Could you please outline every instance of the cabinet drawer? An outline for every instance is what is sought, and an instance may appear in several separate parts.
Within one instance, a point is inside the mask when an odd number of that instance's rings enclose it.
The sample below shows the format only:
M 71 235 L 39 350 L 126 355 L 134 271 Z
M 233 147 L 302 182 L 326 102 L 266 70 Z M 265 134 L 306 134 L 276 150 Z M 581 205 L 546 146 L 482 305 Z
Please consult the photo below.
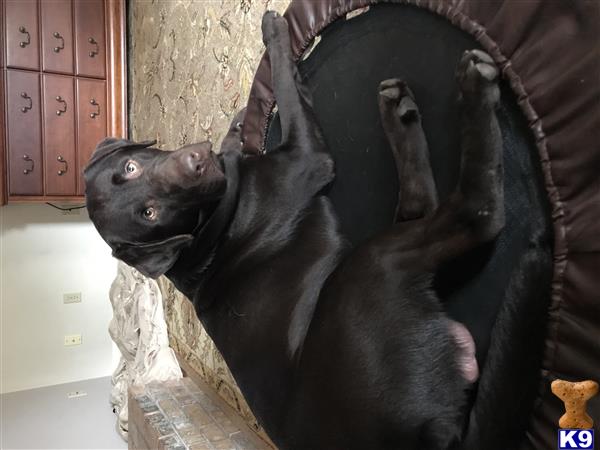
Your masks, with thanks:
M 41 119 L 39 74 L 7 69 L 7 120 L 9 167 L 9 195 L 43 195 L 43 171 L 41 141 Z
M 8 67 L 14 67 L 32 69 L 36 70 L 39 69 L 39 45 L 38 22 L 38 2 L 35 0 L 6 0 L 6 21 L 5 28 L 6 32 L 7 64 Z
M 77 145 L 79 160 L 79 169 L 78 194 L 82 195 L 85 193 L 82 173 L 90 158 L 97 144 L 106 136 L 107 116 L 107 106 L 106 83 L 100 80 L 93 80 L 77 79 L 77 100 L 78 104 L 77 133 Z
M 44 146 L 46 195 L 76 195 L 76 179 L 77 167 L 75 155 L 75 109 L 74 82 L 72 77 L 44 74 L 43 79 L 44 121 Z
M 54 0 L 50 1 L 44 0 L 41 2 L 42 38 L 42 65 L 44 71 L 57 72 L 71 74 L 73 73 L 73 35 L 72 12 L 72 5 L 71 0 Z
M 76 74 L 82 76 L 105 78 L 106 49 L 105 38 L 104 13 L 104 2 L 101 0 L 87 0 L 85 1 L 75 1 L 74 5 L 75 17 L 76 66 Z

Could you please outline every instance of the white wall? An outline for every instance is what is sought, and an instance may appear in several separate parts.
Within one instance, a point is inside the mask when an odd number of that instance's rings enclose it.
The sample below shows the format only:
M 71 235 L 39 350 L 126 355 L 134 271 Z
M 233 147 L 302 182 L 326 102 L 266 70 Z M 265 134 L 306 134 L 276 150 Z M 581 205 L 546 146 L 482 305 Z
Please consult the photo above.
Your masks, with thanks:
M 113 369 L 117 355 L 107 330 L 112 314 L 108 293 L 110 285 L 116 274 L 116 261 L 111 257 L 109 248 L 102 240 L 87 217 L 87 210 L 81 209 L 79 215 L 69 216 L 47 205 L 8 205 L 0 208 L 0 256 L 1 372 L 0 393 L 9 392 L 109 375 Z M 65 348 L 64 336 L 68 334 L 81 334 L 83 345 Z M 63 304 L 63 293 L 82 292 L 82 303 Z

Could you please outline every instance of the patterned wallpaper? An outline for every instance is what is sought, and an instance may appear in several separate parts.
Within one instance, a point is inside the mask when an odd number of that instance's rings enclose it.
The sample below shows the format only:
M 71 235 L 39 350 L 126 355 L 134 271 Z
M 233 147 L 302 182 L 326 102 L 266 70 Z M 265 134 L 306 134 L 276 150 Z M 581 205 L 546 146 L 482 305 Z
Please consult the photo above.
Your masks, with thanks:
M 160 148 L 173 149 L 186 144 L 208 139 L 218 148 L 234 113 L 245 105 L 257 64 L 264 50 L 260 29 L 261 18 L 265 10 L 273 9 L 283 13 L 290 0 L 134 0 L 129 3 L 129 53 L 130 137 L 134 140 L 156 139 Z M 232 406 L 237 409 L 254 429 L 264 434 L 253 417 L 221 356 L 197 319 L 191 305 L 164 277 L 159 283 L 164 296 L 171 346 Z

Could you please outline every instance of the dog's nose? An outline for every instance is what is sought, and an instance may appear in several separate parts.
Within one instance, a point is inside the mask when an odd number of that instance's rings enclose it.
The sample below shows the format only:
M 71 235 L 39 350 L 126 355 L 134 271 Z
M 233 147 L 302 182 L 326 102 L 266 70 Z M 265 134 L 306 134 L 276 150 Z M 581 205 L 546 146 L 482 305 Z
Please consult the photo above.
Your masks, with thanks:
M 202 160 L 199 153 L 195 151 L 188 151 L 184 156 L 183 160 L 187 170 L 194 172 L 201 173 L 203 167 Z
M 184 170 L 188 176 L 203 175 L 207 168 L 207 164 L 210 162 L 212 145 L 209 141 L 187 145 L 177 150 L 174 156 L 179 162 L 180 170 Z

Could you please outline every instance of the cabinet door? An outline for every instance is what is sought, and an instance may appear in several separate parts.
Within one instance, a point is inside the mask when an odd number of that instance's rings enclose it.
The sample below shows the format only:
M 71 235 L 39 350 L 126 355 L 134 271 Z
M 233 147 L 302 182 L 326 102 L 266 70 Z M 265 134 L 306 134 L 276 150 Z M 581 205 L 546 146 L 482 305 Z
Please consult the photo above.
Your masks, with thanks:
M 72 4 L 70 0 L 41 1 L 42 39 L 42 65 L 44 71 L 56 72 L 73 74 L 73 37 L 72 14 Z
M 104 5 L 103 0 L 79 0 L 74 2 L 75 21 L 76 61 L 76 75 L 105 78 L 106 51 L 105 46 Z
M 43 174 L 41 139 L 41 119 L 39 75 L 35 73 L 24 72 L 15 70 L 7 70 L 7 119 L 9 166 L 9 194 L 14 195 L 43 195 Z
M 79 171 L 78 194 L 82 195 L 85 193 L 82 173 L 88 162 L 97 144 L 106 136 L 107 116 L 107 107 L 106 82 L 99 80 L 93 80 L 77 79 L 77 96 L 78 108 L 77 131 L 77 143 L 79 166 Z
M 76 179 L 77 167 L 75 155 L 75 102 L 73 77 L 43 74 L 44 123 L 44 141 L 45 175 L 46 195 L 76 195 Z
M 39 69 L 39 45 L 38 22 L 38 4 L 37 0 L 6 0 L 6 30 L 7 66 L 31 69 L 35 70 Z

